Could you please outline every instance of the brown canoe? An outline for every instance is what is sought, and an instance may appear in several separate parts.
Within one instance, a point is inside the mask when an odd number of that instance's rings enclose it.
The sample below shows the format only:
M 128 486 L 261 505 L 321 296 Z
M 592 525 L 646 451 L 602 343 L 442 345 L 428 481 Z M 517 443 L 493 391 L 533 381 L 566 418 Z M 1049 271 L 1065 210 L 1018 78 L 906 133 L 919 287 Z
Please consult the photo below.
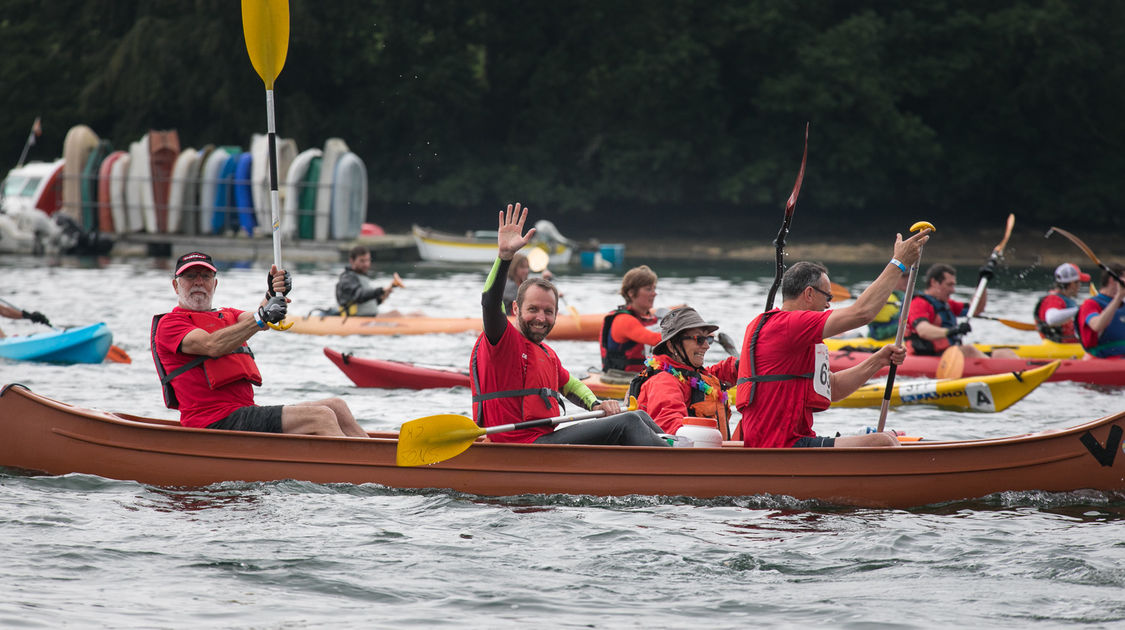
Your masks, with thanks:
M 677 448 L 501 444 L 480 442 L 447 462 L 423 467 L 396 467 L 396 433 L 372 433 L 372 440 L 216 431 L 180 427 L 176 422 L 79 408 L 39 396 L 16 384 L 0 389 L 0 465 L 50 474 L 82 473 L 159 485 L 196 487 L 229 480 L 256 481 L 295 479 L 319 483 L 374 483 L 397 488 L 440 488 L 487 496 L 551 493 L 602 495 L 737 496 L 772 494 L 850 505 L 902 508 L 983 496 L 1002 491 L 1070 491 L 1084 489 L 1117 492 L 1125 490 L 1125 456 L 1121 452 L 1125 412 L 1063 430 L 1005 438 L 950 442 L 921 442 L 894 449 L 848 448 L 813 449 Z
M 320 335 L 410 335 L 444 333 L 469 333 L 478 334 L 483 330 L 481 317 L 445 318 L 401 316 L 352 317 L 310 315 L 305 317 L 289 318 L 285 322 L 294 324 L 288 331 L 294 333 Z M 554 327 L 547 340 L 597 340 L 605 314 L 588 314 L 575 316 L 565 313 L 559 313 Z

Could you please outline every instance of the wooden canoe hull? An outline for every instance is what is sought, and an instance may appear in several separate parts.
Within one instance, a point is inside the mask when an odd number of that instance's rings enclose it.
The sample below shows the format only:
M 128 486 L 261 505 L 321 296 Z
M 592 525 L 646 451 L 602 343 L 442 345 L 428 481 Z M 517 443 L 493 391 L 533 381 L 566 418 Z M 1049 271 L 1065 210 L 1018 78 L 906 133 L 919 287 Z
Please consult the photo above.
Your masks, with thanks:
M 448 334 L 471 333 L 478 336 L 483 330 L 481 318 L 451 318 L 378 316 L 368 317 L 353 316 L 349 317 L 311 315 L 306 317 L 287 318 L 286 322 L 294 325 L 287 331 L 292 333 L 322 335 L 410 335 L 444 333 Z M 548 336 L 548 340 L 597 340 L 605 314 L 588 314 L 576 316 L 561 313 L 557 316 L 555 326 Z
M 1047 381 L 1072 381 L 1104 385 L 1125 385 L 1125 360 L 1088 358 L 1060 360 L 1059 366 Z M 1052 361 L 1045 359 L 966 358 L 964 362 L 963 376 L 967 377 L 1027 370 L 1043 366 Z M 897 375 L 934 378 L 941 357 L 908 354 L 903 364 L 897 368 Z M 868 353 L 845 351 L 830 352 L 830 368 L 836 371 L 856 365 L 868 357 Z M 876 375 L 885 375 L 888 369 L 884 368 Z
M 748 449 L 738 447 L 666 449 L 639 447 L 477 443 L 452 460 L 425 467 L 396 467 L 397 438 L 393 433 L 373 433 L 371 439 L 262 434 L 186 428 L 177 423 L 74 407 L 9 384 L 0 393 L 0 465 L 54 475 L 81 473 L 158 485 L 196 487 L 224 481 L 266 481 L 294 479 L 320 483 L 373 483 L 396 488 L 439 488 L 487 496 L 558 493 L 615 496 L 635 494 L 709 498 L 722 496 L 781 495 L 847 505 L 902 508 L 979 497 L 1002 491 L 1069 491 L 1083 489 L 1117 492 L 1125 491 L 1125 455 L 1119 453 L 1125 428 L 1125 412 L 1059 431 L 996 439 L 908 444 L 900 448 Z

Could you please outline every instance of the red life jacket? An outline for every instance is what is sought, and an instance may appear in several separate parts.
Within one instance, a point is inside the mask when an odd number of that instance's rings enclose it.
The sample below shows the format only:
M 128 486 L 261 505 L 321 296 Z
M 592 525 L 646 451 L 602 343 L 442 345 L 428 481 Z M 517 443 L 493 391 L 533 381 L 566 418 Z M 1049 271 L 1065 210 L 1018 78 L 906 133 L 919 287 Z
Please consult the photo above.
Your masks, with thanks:
M 262 379 L 253 359 L 253 354 L 248 345 L 244 343 L 232 353 L 217 358 L 199 356 L 169 373 L 161 362 L 157 352 L 156 335 L 159 322 L 166 313 L 153 316 L 150 334 L 150 344 L 154 362 L 162 387 L 165 404 L 169 409 L 179 409 L 179 404 L 172 383 L 175 378 L 191 369 L 202 366 L 208 384 L 213 390 L 243 378 L 260 387 Z M 209 333 L 231 325 L 216 315 L 216 311 L 188 311 L 188 318 L 198 327 Z
M 645 359 L 644 344 L 629 340 L 619 344 L 612 338 L 611 331 L 613 322 L 616 317 L 627 314 L 639 320 L 643 326 L 647 327 L 657 323 L 658 319 L 654 316 L 642 317 L 631 311 L 622 305 L 604 318 L 601 333 L 600 346 L 603 372 L 612 369 L 634 372 L 643 371 Z
M 487 368 L 487 362 L 492 360 L 490 353 L 480 353 L 480 346 L 489 342 L 483 333 L 475 344 L 470 357 L 470 371 L 474 421 L 480 426 L 485 427 L 485 401 L 502 398 L 520 398 L 520 416 L 515 422 L 560 416 L 560 409 L 565 410 L 564 395 L 557 390 L 557 372 L 547 373 L 548 366 L 560 364 L 557 355 L 548 346 L 531 342 L 520 334 L 516 333 L 521 343 L 522 359 L 518 366 L 509 364 L 505 366 L 510 371 L 520 370 L 522 388 L 482 393 L 479 374 Z M 528 359 L 535 353 L 546 353 L 548 361 L 533 361 Z M 498 423 L 513 421 L 512 419 L 501 419 Z
M 748 342 L 747 352 L 743 356 L 748 355 L 749 376 L 740 377 L 736 382 L 736 391 L 741 392 L 744 386 L 748 386 L 746 405 L 753 404 L 757 384 L 797 379 L 808 379 L 809 383 L 810 394 L 806 406 L 813 412 L 823 411 L 829 408 L 831 404 L 831 399 L 817 392 L 814 383 L 814 378 L 818 379 L 823 383 L 830 381 L 830 372 L 818 374 L 811 372 L 800 374 L 779 374 L 761 375 L 756 372 L 756 351 L 759 338 L 762 329 L 769 318 L 781 312 L 779 309 L 760 314 L 758 321 Z M 820 369 L 827 370 L 827 361 Z

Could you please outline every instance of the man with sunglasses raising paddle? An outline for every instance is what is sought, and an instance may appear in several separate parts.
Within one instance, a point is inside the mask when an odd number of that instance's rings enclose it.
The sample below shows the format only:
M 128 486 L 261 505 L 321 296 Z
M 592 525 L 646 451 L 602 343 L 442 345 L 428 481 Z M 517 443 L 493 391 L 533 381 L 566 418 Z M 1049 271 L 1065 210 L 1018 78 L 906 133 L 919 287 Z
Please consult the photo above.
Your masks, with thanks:
M 781 284 L 783 302 L 780 308 L 761 314 L 748 325 L 744 338 L 738 374 L 736 406 L 743 416 L 740 425 L 744 446 L 764 448 L 853 446 L 897 446 L 897 439 L 887 432 L 836 438 L 817 436 L 813 429 L 813 413 L 827 409 L 832 402 L 846 397 L 893 360 L 898 365 L 905 357 L 905 347 L 893 345 L 885 346 L 862 363 L 836 373 L 831 372 L 823 339 L 870 323 L 884 305 L 903 273 L 919 259 L 922 247 L 929 237 L 930 229 L 925 229 L 905 241 L 897 234 L 893 256 L 876 280 L 848 307 L 829 310 L 832 294 L 827 268 L 816 263 L 798 262 L 784 273 Z

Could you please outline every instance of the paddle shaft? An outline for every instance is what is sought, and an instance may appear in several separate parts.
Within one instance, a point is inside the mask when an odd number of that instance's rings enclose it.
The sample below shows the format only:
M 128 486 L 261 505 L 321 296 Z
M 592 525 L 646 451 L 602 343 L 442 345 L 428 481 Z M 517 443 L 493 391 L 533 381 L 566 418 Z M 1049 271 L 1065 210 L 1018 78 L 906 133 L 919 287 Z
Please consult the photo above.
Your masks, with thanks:
M 1077 246 L 1100 268 L 1120 283 L 1125 285 L 1125 280 L 1101 261 L 1087 245 L 1083 241 L 1073 234 L 1063 229 L 1055 227 L 1051 227 L 1046 234 L 1048 238 L 1052 233 L 1057 232 L 1061 234 Z
M 279 203 L 278 168 L 277 163 L 276 130 L 274 98 L 274 93 L 272 89 L 267 89 L 266 93 L 269 166 L 272 237 L 274 263 L 279 270 L 283 269 L 281 255 L 281 241 Z
M 809 124 L 806 122 L 806 128 L 803 154 L 800 168 L 791 194 L 787 201 L 782 225 L 775 239 L 775 279 L 768 292 L 765 311 L 772 310 L 777 290 L 781 284 L 782 276 L 785 270 L 784 261 L 784 255 L 785 239 L 789 231 L 803 179 L 806 165 Z
M 1014 214 L 1010 214 L 1007 220 L 1005 234 L 1002 240 L 992 251 L 989 258 L 988 263 L 993 263 L 997 262 L 1002 258 L 1004 249 L 1008 240 L 1009 240 L 1014 223 Z M 967 313 L 966 321 L 970 320 L 975 316 L 978 305 L 986 288 L 988 281 L 988 276 L 982 275 L 979 280 L 977 288 L 971 301 L 969 309 Z
M 909 314 L 909 309 L 913 296 L 918 267 L 918 261 L 910 267 L 907 286 L 900 315 L 895 341 L 895 345 L 902 345 L 904 337 L 905 329 Z M 889 409 L 893 386 L 898 366 L 892 362 L 889 367 L 888 376 L 876 431 L 883 432 Z M 921 258 L 921 247 L 919 253 L 919 263 Z
M 560 424 L 600 417 L 605 415 L 605 410 L 597 410 L 583 413 L 531 420 L 522 422 L 488 427 L 484 429 L 483 434 L 492 434 L 545 426 L 556 426 Z

